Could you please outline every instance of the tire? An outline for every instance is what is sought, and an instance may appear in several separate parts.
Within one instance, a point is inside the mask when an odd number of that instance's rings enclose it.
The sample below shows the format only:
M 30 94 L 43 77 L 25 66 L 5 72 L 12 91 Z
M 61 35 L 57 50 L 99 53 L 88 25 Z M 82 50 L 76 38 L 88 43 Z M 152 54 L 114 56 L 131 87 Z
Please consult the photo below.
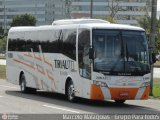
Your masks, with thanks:
M 26 79 L 24 74 L 22 74 L 20 78 L 20 88 L 22 93 L 32 93 L 36 92 L 36 89 L 27 87 L 26 84 Z
M 114 101 L 118 104 L 125 104 L 123 103 L 127 100 L 116 100 Z
M 73 82 L 71 81 L 70 80 L 67 86 L 67 93 L 66 91 L 67 99 L 71 102 L 76 102 L 75 92 Z
M 22 93 L 27 93 L 28 92 L 28 88 L 26 86 L 26 82 L 25 75 L 23 73 L 20 78 L 20 88 Z

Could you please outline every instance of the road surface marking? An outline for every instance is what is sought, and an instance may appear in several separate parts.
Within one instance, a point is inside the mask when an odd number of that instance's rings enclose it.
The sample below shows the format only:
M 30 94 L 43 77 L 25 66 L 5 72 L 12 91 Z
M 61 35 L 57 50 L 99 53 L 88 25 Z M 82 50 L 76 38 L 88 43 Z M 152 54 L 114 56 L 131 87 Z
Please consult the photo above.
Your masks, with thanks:
M 80 113 L 80 112 L 72 110 L 62 108 L 58 107 L 51 106 L 47 105 L 42 105 L 45 107 L 56 109 L 65 111 L 74 113 L 78 113 L 76 114 Z
M 0 85 L 0 87 L 11 88 L 17 89 L 19 87 L 14 87 L 10 86 Z
M 2 97 L 4 96 L 0 96 L 0 98 Z

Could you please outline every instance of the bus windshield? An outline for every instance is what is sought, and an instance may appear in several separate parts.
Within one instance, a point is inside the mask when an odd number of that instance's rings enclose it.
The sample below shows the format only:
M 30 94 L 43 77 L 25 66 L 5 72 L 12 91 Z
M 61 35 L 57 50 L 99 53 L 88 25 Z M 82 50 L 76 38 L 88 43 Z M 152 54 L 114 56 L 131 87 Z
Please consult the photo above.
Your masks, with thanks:
M 112 75 L 138 75 L 142 75 L 146 74 L 150 72 L 149 59 L 147 44 L 146 36 L 144 31 L 140 31 L 122 30 L 112 30 L 98 29 L 94 29 L 93 32 L 93 46 L 95 51 L 94 66 L 94 71 L 96 71 Z

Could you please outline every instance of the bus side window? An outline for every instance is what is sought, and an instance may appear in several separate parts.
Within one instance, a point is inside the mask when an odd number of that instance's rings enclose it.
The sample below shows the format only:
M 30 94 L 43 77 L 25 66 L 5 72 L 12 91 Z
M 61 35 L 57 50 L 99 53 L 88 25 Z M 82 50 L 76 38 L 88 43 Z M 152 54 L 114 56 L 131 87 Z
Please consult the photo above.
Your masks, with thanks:
M 91 69 L 89 56 L 90 40 L 90 31 L 86 29 L 79 29 L 78 44 L 78 54 L 79 68 L 80 76 L 81 76 L 85 78 L 90 79 L 91 77 Z
M 14 51 L 15 49 L 15 45 L 16 45 L 14 41 L 14 39 L 9 39 L 8 42 L 9 40 L 8 45 L 8 51 Z
M 60 52 L 64 54 L 66 56 L 74 60 L 76 60 L 76 29 L 66 29 L 62 30 L 62 35 L 60 41 Z

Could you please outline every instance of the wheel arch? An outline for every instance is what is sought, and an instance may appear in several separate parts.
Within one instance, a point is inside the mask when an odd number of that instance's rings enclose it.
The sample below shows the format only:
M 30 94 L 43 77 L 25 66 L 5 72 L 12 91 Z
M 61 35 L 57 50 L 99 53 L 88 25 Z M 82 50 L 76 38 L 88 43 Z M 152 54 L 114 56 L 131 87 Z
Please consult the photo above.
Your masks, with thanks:
M 70 81 L 74 82 L 73 81 L 72 78 L 69 76 L 68 76 L 65 83 L 65 95 L 67 92 L 67 87 Z M 73 84 L 74 84 L 74 83 L 73 82 Z

